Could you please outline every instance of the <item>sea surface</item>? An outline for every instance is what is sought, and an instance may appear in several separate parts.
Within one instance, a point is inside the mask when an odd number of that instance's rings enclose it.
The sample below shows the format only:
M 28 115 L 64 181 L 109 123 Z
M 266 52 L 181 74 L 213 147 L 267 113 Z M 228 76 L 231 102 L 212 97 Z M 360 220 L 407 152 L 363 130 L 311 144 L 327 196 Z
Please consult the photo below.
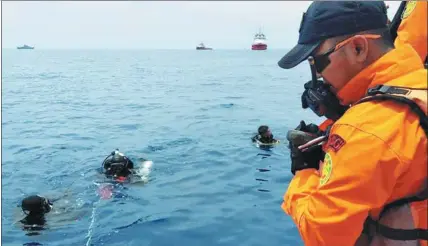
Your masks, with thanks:
M 281 204 L 291 178 L 289 153 L 285 137 L 288 130 L 296 127 L 301 119 L 317 123 L 323 121 L 308 110 L 301 109 L 300 98 L 304 82 L 311 79 L 307 62 L 292 70 L 283 70 L 276 65 L 286 50 L 253 51 L 249 50 L 214 50 L 210 51 L 180 50 L 12 50 L 3 49 L 2 61 L 2 245 L 136 245 L 178 245 L 182 246 L 237 245 L 303 245 L 292 219 L 282 211 Z M 147 182 L 118 185 L 110 199 L 101 199 L 99 189 L 106 181 L 99 169 L 104 158 L 117 148 L 136 162 L 144 158 L 154 162 Z M 55 200 L 53 211 L 47 215 L 44 230 L 24 230 L 20 221 L 24 216 L 19 206 L 24 196 L 39 194 Z M 275 137 L 281 140 L 281 144 L 271 149 L 258 149 L 250 140 L 261 124 L 269 125 Z

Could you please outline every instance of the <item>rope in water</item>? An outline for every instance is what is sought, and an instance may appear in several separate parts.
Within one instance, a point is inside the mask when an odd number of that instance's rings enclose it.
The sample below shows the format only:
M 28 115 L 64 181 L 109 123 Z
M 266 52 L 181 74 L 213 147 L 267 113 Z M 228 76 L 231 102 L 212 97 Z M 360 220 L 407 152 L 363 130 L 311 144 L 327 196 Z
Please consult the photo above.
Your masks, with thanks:
M 95 222 L 96 213 L 98 206 L 102 199 L 107 199 L 111 198 L 112 194 L 112 189 L 111 184 L 107 184 L 106 186 L 101 187 L 102 188 L 98 190 L 99 197 L 98 201 L 94 203 L 92 210 L 91 216 L 91 220 L 86 237 L 87 239 L 86 246 L 90 245 L 93 233 L 93 230 Z M 151 161 L 148 161 L 143 165 L 143 169 L 141 174 L 142 176 L 142 180 L 146 182 L 148 181 L 148 176 L 150 172 L 150 169 L 153 163 Z M 100 187 L 100 186 L 101 185 L 94 182 L 94 184 Z
M 100 197 L 93 205 L 91 216 L 91 220 L 87 233 L 86 237 L 87 239 L 86 246 L 88 246 L 90 245 L 93 233 L 93 230 L 95 223 L 96 214 L 99 203 L 101 202 L 102 196 L 100 196 Z M 99 186 L 100 185 L 94 182 L 95 185 Z
M 94 223 L 95 225 L 96 210 L 98 206 L 99 202 L 100 204 L 101 199 L 100 199 L 94 204 L 91 215 L 91 220 L 86 237 L 88 238 L 86 244 L 86 246 L 89 246 L 92 238 Z

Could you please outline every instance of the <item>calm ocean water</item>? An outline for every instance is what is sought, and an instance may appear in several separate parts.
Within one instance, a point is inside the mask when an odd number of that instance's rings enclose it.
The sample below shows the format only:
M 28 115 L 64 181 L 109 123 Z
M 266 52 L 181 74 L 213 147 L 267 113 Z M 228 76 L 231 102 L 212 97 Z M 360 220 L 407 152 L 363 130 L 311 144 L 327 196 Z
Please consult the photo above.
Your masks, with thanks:
M 292 220 L 279 208 L 291 177 L 289 155 L 285 138 L 287 130 L 296 127 L 300 119 L 318 122 L 322 120 L 307 110 L 300 109 L 300 97 L 303 83 L 310 79 L 307 63 L 287 72 L 275 64 L 285 52 L 280 50 L 255 51 L 195 51 L 139 50 L 135 51 L 71 50 L 3 50 L 2 117 L 2 245 L 196 245 L 302 245 L 301 240 Z M 151 159 L 154 163 L 148 183 L 126 184 L 122 187 L 117 187 L 113 198 L 101 201 L 97 192 L 98 186 L 104 179 L 98 170 L 104 158 L 116 147 L 136 161 L 140 158 Z M 56 210 L 48 214 L 46 229 L 41 231 L 24 231 L 18 221 L 24 217 L 18 206 L 24 196 L 37 193 L 59 200 L 55 204 Z M 270 150 L 262 150 L 255 147 L 250 140 L 260 124 L 268 124 L 276 138 L 283 140 L 280 145 Z

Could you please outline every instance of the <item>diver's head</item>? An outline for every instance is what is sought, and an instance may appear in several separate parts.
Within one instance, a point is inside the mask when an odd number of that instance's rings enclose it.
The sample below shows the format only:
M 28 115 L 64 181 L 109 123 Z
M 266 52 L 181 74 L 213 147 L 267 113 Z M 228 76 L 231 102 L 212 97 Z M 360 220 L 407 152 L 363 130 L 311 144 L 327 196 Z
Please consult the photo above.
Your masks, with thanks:
M 267 125 L 263 125 L 259 127 L 258 130 L 259 135 L 263 138 L 272 138 L 273 136 L 271 132 L 269 127 Z
M 53 203 L 46 198 L 36 195 L 25 197 L 22 201 L 21 207 L 24 213 L 28 215 L 43 215 L 51 211 L 53 204 Z
M 130 169 L 133 169 L 133 164 L 131 160 L 117 150 L 115 150 L 108 156 L 107 156 L 102 165 L 103 165 L 104 172 L 106 176 L 121 177 L 126 177 L 131 173 Z

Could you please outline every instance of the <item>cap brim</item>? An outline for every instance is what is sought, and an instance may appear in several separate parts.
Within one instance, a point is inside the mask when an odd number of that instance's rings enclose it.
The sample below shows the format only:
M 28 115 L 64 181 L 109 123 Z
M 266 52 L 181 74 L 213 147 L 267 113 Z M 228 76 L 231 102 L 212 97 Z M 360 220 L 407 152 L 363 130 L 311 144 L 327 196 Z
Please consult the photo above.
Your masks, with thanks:
M 306 60 L 315 49 L 320 45 L 321 41 L 318 42 L 310 44 L 298 44 L 285 55 L 278 63 L 279 67 L 283 68 L 284 69 L 289 69 L 294 67 L 301 63 L 302 61 Z

